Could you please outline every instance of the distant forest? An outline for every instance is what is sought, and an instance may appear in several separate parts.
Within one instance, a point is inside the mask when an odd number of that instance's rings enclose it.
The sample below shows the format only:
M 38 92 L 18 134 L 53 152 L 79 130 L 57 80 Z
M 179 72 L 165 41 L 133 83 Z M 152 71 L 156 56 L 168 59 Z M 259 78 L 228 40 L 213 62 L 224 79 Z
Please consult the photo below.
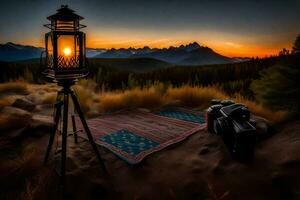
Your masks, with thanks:
M 123 59 L 121 63 L 119 59 L 93 59 L 89 60 L 89 67 L 90 75 L 88 78 L 92 79 L 97 83 L 99 88 L 105 91 L 124 90 L 139 87 L 148 87 L 154 84 L 162 83 L 168 86 L 179 87 L 183 85 L 202 86 L 215 86 L 231 96 L 239 95 L 252 100 L 258 100 L 272 107 L 285 108 L 286 103 L 280 94 L 286 93 L 285 98 L 290 97 L 290 102 L 295 102 L 297 110 L 300 108 L 299 101 L 300 91 L 299 87 L 300 67 L 300 54 L 289 54 L 280 54 L 279 56 L 260 59 L 252 59 L 246 62 L 227 64 L 199 66 L 170 66 L 157 60 L 149 59 Z M 0 82 L 14 81 L 20 79 L 35 83 L 46 83 L 41 72 L 44 70 L 40 68 L 38 61 L 33 60 L 31 61 L 12 63 L 0 62 Z
M 165 63 L 152 59 L 90 59 L 89 64 L 90 78 L 96 81 L 99 85 L 104 86 L 106 90 L 128 89 L 134 87 L 144 87 L 148 85 L 152 85 L 158 82 L 169 84 L 176 87 L 186 84 L 196 86 L 218 85 L 226 92 L 230 94 L 236 93 L 242 93 L 247 96 L 251 96 L 249 89 L 249 85 L 253 79 L 259 78 L 260 72 L 265 69 L 278 63 L 286 63 L 294 59 L 292 55 L 285 55 L 283 56 L 273 57 L 261 59 L 252 59 L 248 61 L 239 63 L 213 65 L 197 66 L 170 66 Z M 0 82 L 14 81 L 20 79 L 35 83 L 43 83 L 47 80 L 43 78 L 42 71 L 37 60 L 29 60 L 29 61 L 10 63 L 4 62 L 0 62 Z

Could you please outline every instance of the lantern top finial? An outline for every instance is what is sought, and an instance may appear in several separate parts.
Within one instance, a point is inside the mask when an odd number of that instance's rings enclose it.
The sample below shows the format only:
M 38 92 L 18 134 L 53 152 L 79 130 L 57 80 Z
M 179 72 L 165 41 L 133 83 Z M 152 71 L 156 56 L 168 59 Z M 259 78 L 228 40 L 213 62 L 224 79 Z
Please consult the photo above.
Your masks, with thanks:
M 61 8 L 57 9 L 57 13 L 46 18 L 51 21 L 53 20 L 66 21 L 68 21 L 80 20 L 84 19 L 83 17 L 76 14 L 75 15 L 75 11 L 69 8 L 68 5 L 61 5 Z

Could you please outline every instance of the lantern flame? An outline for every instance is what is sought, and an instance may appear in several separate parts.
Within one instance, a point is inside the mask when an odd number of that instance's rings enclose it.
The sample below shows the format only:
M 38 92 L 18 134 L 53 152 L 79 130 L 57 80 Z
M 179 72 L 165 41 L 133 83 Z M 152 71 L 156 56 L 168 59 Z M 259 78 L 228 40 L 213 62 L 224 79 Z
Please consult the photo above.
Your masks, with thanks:
M 70 48 L 66 47 L 68 48 L 64 48 L 63 51 L 64 55 L 66 56 L 70 56 L 72 52 Z

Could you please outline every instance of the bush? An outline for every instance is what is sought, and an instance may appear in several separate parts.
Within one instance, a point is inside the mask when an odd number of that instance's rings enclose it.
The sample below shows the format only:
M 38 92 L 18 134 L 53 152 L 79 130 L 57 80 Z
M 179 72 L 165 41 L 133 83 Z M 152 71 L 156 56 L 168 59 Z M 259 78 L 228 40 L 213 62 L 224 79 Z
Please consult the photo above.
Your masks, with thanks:
M 299 54 L 300 52 L 300 34 L 299 34 L 296 39 L 293 46 L 292 51 L 292 53 L 297 54 Z
M 290 63 L 282 63 L 274 66 L 268 69 L 263 72 L 260 79 L 256 80 L 251 84 L 251 88 L 255 95 L 256 99 L 264 105 L 274 109 L 286 109 L 300 111 L 300 89 L 299 85 L 300 69 L 300 58 L 294 62 Z

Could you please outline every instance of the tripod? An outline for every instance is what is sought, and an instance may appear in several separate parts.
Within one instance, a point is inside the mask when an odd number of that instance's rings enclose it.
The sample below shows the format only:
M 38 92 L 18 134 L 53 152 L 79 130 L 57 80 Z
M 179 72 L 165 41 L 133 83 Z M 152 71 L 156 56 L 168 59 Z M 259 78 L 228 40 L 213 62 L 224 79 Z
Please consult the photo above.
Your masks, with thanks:
M 98 150 L 95 142 L 93 138 L 82 111 L 78 100 L 74 92 L 70 87 L 75 84 L 75 80 L 65 80 L 57 83 L 59 84 L 57 85 L 62 86 L 62 90 L 58 91 L 57 97 L 57 101 L 55 105 L 54 118 L 54 123 L 55 123 L 53 131 L 51 133 L 46 153 L 44 161 L 45 165 L 48 160 L 53 144 L 55 136 L 57 132 L 58 125 L 60 120 L 63 106 L 63 114 L 62 119 L 63 123 L 62 136 L 62 141 L 61 162 L 61 166 L 60 173 L 62 186 L 64 187 L 65 183 L 66 165 L 67 144 L 68 128 L 68 118 L 69 96 L 70 96 L 73 102 L 75 110 L 78 114 L 81 121 L 84 129 L 88 137 L 88 139 L 104 172 L 107 172 L 106 168 Z M 76 130 L 75 119 L 72 115 L 72 122 L 74 135 L 75 139 L 75 143 L 77 143 L 77 134 Z M 59 98 L 63 95 L 63 99 Z

